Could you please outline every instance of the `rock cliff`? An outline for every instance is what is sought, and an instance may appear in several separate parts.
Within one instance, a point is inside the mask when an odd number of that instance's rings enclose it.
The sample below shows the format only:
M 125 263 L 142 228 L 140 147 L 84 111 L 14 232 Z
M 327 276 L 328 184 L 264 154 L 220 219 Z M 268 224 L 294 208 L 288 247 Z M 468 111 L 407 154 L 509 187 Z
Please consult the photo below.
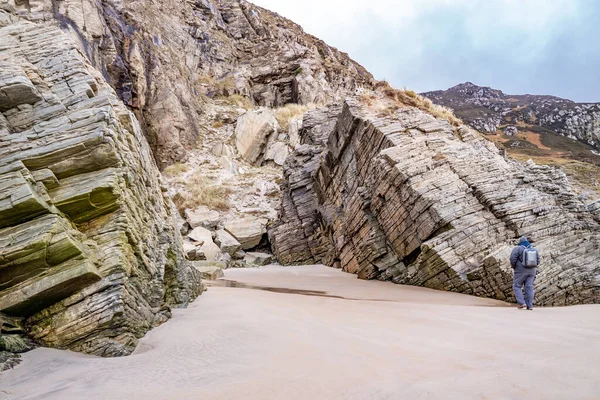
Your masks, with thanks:
M 288 159 L 285 166 L 280 221 L 269 233 L 275 254 L 285 264 L 321 263 L 342 268 L 365 279 L 377 279 L 502 299 L 512 299 L 512 271 L 507 259 L 516 238 L 528 234 L 542 254 L 542 263 L 536 283 L 538 304 L 549 306 L 600 302 L 600 202 L 584 205 L 570 190 L 569 181 L 560 169 L 506 159 L 493 144 L 465 126 L 454 128 L 446 121 L 411 107 L 399 107 L 392 113 L 382 113 L 380 108 L 348 99 L 342 110 L 332 107 L 311 111 L 304 118 L 300 145 Z
M 170 306 L 185 306 L 202 291 L 199 274 L 184 261 L 180 234 L 175 228 L 175 210 L 163 184 L 148 144 L 135 117 L 122 103 L 100 73 L 92 67 L 75 43 L 57 27 L 27 21 L 17 16 L 4 4 L 0 14 L 0 313 L 12 321 L 7 331 L 2 323 L 2 334 L 25 332 L 39 344 L 105 356 L 128 355 L 147 331 L 170 317 Z
M 242 0 L 174 0 L 131 2 L 108 0 L 100 2 L 89 0 L 78 1 L 32 0 L 25 2 L 4 0 L 19 13 L 34 21 L 59 26 L 75 40 L 81 50 L 112 86 L 120 98 L 137 116 L 152 147 L 161 168 L 173 162 L 187 160 L 188 152 L 207 129 L 201 123 L 205 103 L 214 98 L 240 95 L 249 98 L 252 104 L 272 107 L 293 103 L 324 102 L 343 97 L 358 87 L 371 84 L 372 76 L 345 54 L 304 33 L 301 27 L 273 13 Z

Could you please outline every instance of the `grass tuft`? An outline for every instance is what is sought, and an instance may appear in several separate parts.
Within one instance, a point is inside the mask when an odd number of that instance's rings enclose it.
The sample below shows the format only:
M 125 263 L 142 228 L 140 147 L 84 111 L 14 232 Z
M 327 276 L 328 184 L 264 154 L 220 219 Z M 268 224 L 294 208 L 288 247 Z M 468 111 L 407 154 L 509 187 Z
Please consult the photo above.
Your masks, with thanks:
M 282 107 L 280 107 L 274 110 L 275 117 L 279 125 L 281 131 L 287 131 L 289 127 L 289 122 L 293 119 L 302 117 L 308 110 L 315 107 L 314 105 L 302 105 L 290 103 Z
M 186 164 L 178 163 L 176 163 L 169 166 L 164 170 L 164 174 L 167 176 L 171 177 L 176 176 L 189 171 L 190 167 Z
M 463 123 L 460 119 L 456 117 L 451 109 L 440 105 L 435 104 L 429 99 L 422 96 L 411 90 L 398 90 L 391 87 L 384 81 L 376 84 L 376 87 L 381 89 L 385 96 L 398 104 L 416 107 L 433 115 L 434 117 L 447 120 L 452 126 L 459 126 Z
M 228 211 L 231 207 L 229 200 L 232 190 L 224 185 L 218 184 L 208 178 L 198 171 L 191 176 L 187 183 L 187 191 L 176 193 L 173 197 L 173 201 L 181 214 L 186 209 L 193 209 L 201 206 L 205 206 L 213 210 L 224 211 Z

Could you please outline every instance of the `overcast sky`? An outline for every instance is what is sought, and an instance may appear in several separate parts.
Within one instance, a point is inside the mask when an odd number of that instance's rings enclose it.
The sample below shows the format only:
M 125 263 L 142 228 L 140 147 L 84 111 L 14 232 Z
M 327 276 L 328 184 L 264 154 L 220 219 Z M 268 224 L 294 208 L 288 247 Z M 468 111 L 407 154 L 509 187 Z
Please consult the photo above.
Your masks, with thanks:
M 578 101 L 600 102 L 600 0 L 251 0 L 256 4 L 276 12 L 302 25 L 305 31 L 325 40 L 328 44 L 348 53 L 379 79 L 386 79 L 396 87 L 406 87 L 420 92 L 447 88 L 466 81 L 503 90 L 506 94 L 550 94 Z

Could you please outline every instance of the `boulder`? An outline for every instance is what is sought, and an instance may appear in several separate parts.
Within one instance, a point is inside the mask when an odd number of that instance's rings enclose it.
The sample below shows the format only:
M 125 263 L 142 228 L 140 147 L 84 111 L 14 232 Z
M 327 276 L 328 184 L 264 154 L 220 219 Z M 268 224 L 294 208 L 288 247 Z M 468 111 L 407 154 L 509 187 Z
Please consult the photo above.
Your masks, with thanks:
M 272 111 L 268 109 L 261 109 L 257 110 L 252 110 L 247 112 L 238 119 L 235 131 L 235 144 L 239 153 L 244 160 L 250 163 L 260 165 L 264 160 L 264 154 L 269 144 L 273 141 L 277 134 L 278 124 Z
M 508 126 L 504 128 L 504 135 L 509 136 L 514 136 L 518 134 L 518 128 L 515 126 Z
M 4 62 L 0 62 L 0 111 L 5 111 L 23 104 L 28 104 L 32 105 L 41 100 L 42 96 L 33 84 L 22 67 L 11 63 Z
M 278 165 L 283 165 L 289 154 L 289 146 L 282 142 L 278 141 L 270 146 L 265 154 L 264 160 L 268 161 L 272 160 Z
M 201 227 L 195 227 L 187 236 L 188 238 L 196 242 L 201 245 L 202 244 L 206 242 L 212 242 L 212 233 L 208 229 Z
M 207 239 L 200 248 L 200 250 L 203 254 L 204 255 L 206 260 L 209 261 L 217 261 L 221 260 L 221 258 L 222 254 L 220 249 L 212 240 L 208 241 Z
M 255 266 L 264 266 L 269 264 L 272 262 L 273 256 L 270 254 L 258 252 L 248 252 L 247 254 L 246 252 L 245 260 L 247 264 Z
M 232 256 L 241 249 L 241 245 L 239 241 L 228 232 L 223 229 L 216 231 L 215 239 L 215 243 L 220 247 L 221 251 L 228 254 Z
M 194 268 L 201 274 L 202 279 L 211 280 L 216 280 L 224 276 L 223 268 L 224 269 L 226 268 L 226 264 L 222 262 L 202 261 L 197 261 L 193 263 Z
M 225 224 L 225 230 L 233 236 L 240 243 L 243 250 L 248 250 L 257 246 L 266 232 L 267 219 L 260 219 L 252 217 L 247 217 L 228 221 Z
M 185 240 L 183 244 L 183 249 L 187 259 L 193 261 L 206 260 L 206 256 L 203 251 L 201 247 L 196 243 L 189 242 Z
M 185 210 L 185 214 L 186 220 L 192 229 L 199 227 L 208 228 L 215 228 L 220 221 L 220 216 L 219 212 L 212 210 L 205 206 L 201 206 L 193 210 L 187 209 Z

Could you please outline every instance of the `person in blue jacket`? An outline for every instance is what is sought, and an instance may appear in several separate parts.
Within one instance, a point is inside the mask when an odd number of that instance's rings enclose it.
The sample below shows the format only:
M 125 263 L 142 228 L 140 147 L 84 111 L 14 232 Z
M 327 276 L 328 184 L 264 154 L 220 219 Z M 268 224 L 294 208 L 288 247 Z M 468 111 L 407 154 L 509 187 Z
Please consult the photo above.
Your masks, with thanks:
M 534 249 L 531 245 L 526 236 L 522 236 L 519 241 L 519 245 L 513 249 L 510 258 L 511 265 L 514 271 L 513 286 L 514 293 L 519 309 L 533 310 L 534 294 L 534 283 L 537 271 L 537 268 L 525 267 L 523 258 L 525 250 L 530 249 Z M 539 251 L 538 253 L 536 249 L 537 255 L 537 265 L 539 265 L 540 261 Z M 525 297 L 523 294 L 523 285 L 525 288 Z

